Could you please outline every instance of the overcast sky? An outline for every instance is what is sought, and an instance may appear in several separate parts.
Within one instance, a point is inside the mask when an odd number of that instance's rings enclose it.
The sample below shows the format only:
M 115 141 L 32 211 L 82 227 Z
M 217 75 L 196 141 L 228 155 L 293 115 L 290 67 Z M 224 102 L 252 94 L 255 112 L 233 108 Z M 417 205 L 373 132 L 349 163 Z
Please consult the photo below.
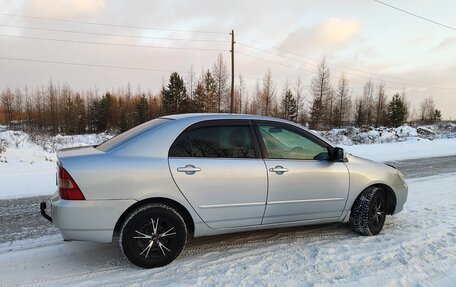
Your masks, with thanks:
M 334 86 L 341 73 L 345 72 L 351 82 L 353 97 L 359 96 L 364 83 L 370 78 L 377 84 L 383 77 L 389 96 L 404 89 L 411 105 L 417 107 L 424 97 L 432 96 L 438 108 L 442 110 L 444 118 L 456 119 L 456 31 L 405 14 L 370 0 L 318 1 L 307 0 L 291 1 L 178 1 L 56 0 L 6 1 L 0 0 L 0 58 L 9 58 L 124 67 L 143 68 L 147 70 L 134 70 L 42 63 L 0 59 L 0 88 L 45 85 L 50 79 L 61 83 L 65 82 L 76 88 L 96 88 L 100 91 L 126 86 L 129 81 L 133 86 L 158 92 L 163 80 L 168 81 L 169 71 L 179 71 L 185 79 L 191 67 L 199 74 L 202 69 L 211 67 L 218 53 L 222 53 L 229 67 L 230 31 L 234 29 L 236 38 L 235 75 L 243 75 L 249 90 L 270 68 L 279 93 L 287 81 L 293 84 L 299 77 L 308 86 L 318 63 L 325 55 L 330 67 Z M 452 27 L 456 27 L 456 1 L 406 0 L 401 1 L 383 0 L 393 5 Z M 8 14 L 78 21 L 117 24 L 118 26 L 97 25 L 4 15 Z M 124 44 L 131 46 L 124 46 L 78 43 L 73 41 Z M 134 26 L 167 29 L 175 31 L 135 28 L 128 28 L 123 26 Z M 35 38 L 62 39 L 70 42 L 42 40 Z M 174 40 L 168 39 L 190 39 L 194 41 Z M 67 31 L 38 30 L 35 28 Z

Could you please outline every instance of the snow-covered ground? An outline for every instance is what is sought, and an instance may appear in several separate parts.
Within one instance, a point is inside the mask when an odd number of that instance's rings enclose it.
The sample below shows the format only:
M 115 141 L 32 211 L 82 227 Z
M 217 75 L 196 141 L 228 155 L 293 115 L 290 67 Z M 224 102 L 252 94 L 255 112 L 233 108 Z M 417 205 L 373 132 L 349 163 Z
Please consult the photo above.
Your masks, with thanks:
M 443 156 L 456 155 L 456 138 L 452 138 L 450 139 L 439 139 L 433 140 L 421 139 L 411 140 L 403 142 L 399 142 L 378 144 L 369 144 L 353 145 L 349 146 L 345 145 L 338 145 L 345 149 L 348 152 L 358 156 L 381 162 L 390 161 L 410 159 L 436 157 Z
M 0 133 L 0 199 L 52 194 L 55 192 L 56 156 L 56 150 L 63 148 L 81 146 L 94 145 L 104 141 L 112 136 L 105 134 L 94 134 L 70 136 L 66 136 L 58 135 L 53 137 L 37 136 L 33 139 L 25 132 L 7 130 Z
M 69 136 L 58 135 L 54 137 L 35 136 L 33 140 L 26 132 L 4 131 L 0 133 L 0 199 L 24 197 L 38 195 L 49 195 L 54 193 L 55 189 L 56 156 L 55 151 L 62 148 L 97 144 L 111 137 L 106 134 L 96 134 Z M 355 155 L 378 161 L 388 161 L 452 155 L 456 155 L 456 138 L 440 138 L 432 140 L 419 137 L 415 128 L 405 126 L 396 129 L 387 137 L 401 140 L 396 142 L 349 145 L 339 144 L 349 152 Z M 362 135 L 372 139 L 377 138 L 376 142 L 386 142 L 378 139 L 382 137 L 377 132 L 369 132 Z M 360 133 L 350 136 L 355 139 Z M 434 133 L 435 137 L 444 137 Z M 401 137 L 395 137 L 398 133 Z
M 166 267 L 149 270 L 139 269 L 129 264 L 122 256 L 115 242 L 109 245 L 79 242 L 62 242 L 59 237 L 43 238 L 0 245 L 0 286 L 178 286 L 397 286 L 454 286 L 456 279 L 456 191 L 456 173 L 409 180 L 409 197 L 404 211 L 387 219 L 384 230 L 378 236 L 364 237 L 354 233 L 348 224 L 334 224 L 312 227 L 291 228 L 212 237 L 191 242 L 182 255 Z

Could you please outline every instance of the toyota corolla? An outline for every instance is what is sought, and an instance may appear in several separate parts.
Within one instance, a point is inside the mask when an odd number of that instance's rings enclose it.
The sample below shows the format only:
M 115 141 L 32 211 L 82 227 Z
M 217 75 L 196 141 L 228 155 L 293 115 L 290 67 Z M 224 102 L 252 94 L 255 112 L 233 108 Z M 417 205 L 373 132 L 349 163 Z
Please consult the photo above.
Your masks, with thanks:
M 140 125 L 97 146 L 67 149 L 58 152 L 57 180 L 58 191 L 50 200 L 50 216 L 45 203 L 41 203 L 41 213 L 59 229 L 64 239 L 103 242 L 108 243 L 118 236 L 121 250 L 132 263 L 145 268 L 163 266 L 174 260 L 184 248 L 189 233 L 195 237 L 271 228 L 350 221 L 355 231 L 363 235 L 376 235 L 382 230 L 386 216 L 400 212 L 407 198 L 408 188 L 400 171 L 390 166 L 351 155 L 298 124 L 281 119 L 248 115 L 212 114 L 188 114 L 161 117 Z

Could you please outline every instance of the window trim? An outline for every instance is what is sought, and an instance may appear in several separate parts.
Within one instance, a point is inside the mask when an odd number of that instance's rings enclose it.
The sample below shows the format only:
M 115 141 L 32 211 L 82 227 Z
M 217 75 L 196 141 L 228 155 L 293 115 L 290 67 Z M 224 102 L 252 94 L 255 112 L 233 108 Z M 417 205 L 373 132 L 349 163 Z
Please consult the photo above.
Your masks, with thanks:
M 279 122 L 264 120 L 254 120 L 253 123 L 257 140 L 259 144 L 263 159 L 284 160 L 292 160 L 311 161 L 309 160 L 318 161 L 322 160 L 309 159 L 289 158 L 278 159 L 276 158 L 270 158 L 262 137 L 259 127 L 261 125 L 268 125 L 287 129 L 298 134 L 319 145 L 327 148 L 328 151 L 329 161 L 333 161 L 332 155 L 334 148 L 326 142 L 320 138 L 305 130 L 290 124 Z
M 261 147 L 260 147 L 252 121 L 247 119 L 216 119 L 212 120 L 204 120 L 193 124 L 184 129 L 175 139 L 171 145 L 168 151 L 168 158 L 185 158 L 208 159 L 215 160 L 219 159 L 230 160 L 243 160 L 260 159 L 262 158 Z M 170 156 L 171 149 L 173 148 L 177 140 L 182 134 L 190 132 L 193 130 L 206 127 L 213 127 L 215 126 L 248 126 L 250 135 L 254 149 L 255 157 L 247 158 L 225 157 L 196 157 L 192 156 L 186 157 L 180 157 Z

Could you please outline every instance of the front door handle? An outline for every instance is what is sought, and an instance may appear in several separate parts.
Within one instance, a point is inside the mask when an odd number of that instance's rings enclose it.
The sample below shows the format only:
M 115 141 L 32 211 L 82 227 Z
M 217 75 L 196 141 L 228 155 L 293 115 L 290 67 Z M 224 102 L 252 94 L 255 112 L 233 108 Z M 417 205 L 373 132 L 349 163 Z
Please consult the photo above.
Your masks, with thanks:
M 278 166 L 269 169 L 270 172 L 274 172 L 278 174 L 279 175 L 283 174 L 284 173 L 289 171 L 288 168 L 284 168 L 284 167 L 278 165 Z
M 179 172 L 184 172 L 188 175 L 192 175 L 196 172 L 202 171 L 201 170 L 201 168 L 197 167 L 196 167 L 193 165 L 187 165 L 184 167 L 178 167 L 177 170 Z

